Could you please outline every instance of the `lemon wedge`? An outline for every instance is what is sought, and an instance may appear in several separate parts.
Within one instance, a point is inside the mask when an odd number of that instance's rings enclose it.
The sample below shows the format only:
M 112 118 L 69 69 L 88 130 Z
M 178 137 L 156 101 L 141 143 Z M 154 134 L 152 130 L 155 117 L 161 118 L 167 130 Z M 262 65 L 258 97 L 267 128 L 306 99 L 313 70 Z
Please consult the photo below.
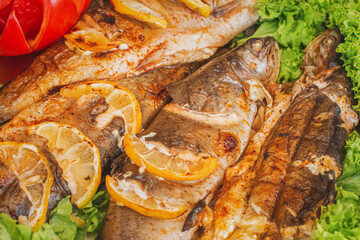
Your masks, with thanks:
M 89 95 L 99 94 L 105 97 L 106 102 L 109 106 L 105 113 L 99 114 L 96 118 L 98 128 L 103 128 L 112 122 L 113 117 L 118 116 L 123 117 L 125 124 L 125 133 L 133 134 L 138 133 L 141 129 L 141 113 L 139 104 L 135 96 L 132 92 L 125 88 L 115 83 L 106 81 L 92 81 L 66 86 L 61 89 L 59 95 L 70 98 L 72 97 L 80 99 L 77 101 L 79 101 Z
M 70 200 L 80 209 L 88 203 L 95 194 L 99 186 L 101 178 L 101 163 L 99 150 L 92 141 L 76 128 L 66 125 L 53 122 L 46 122 L 37 125 L 31 126 L 28 130 L 30 134 L 35 134 L 45 138 L 49 141 L 47 144 L 50 151 L 54 156 L 59 165 L 62 170 L 62 176 L 67 182 L 72 195 Z
M 6 142 L 0 142 L 0 161 L 8 167 L 15 175 L 18 179 L 20 187 L 25 193 L 28 199 L 32 204 L 28 216 L 19 216 L 19 223 L 31 226 L 34 232 L 45 222 L 51 189 L 54 177 L 47 160 L 43 153 L 34 145 L 26 143 Z
M 150 3 L 154 1 L 149 1 L 142 0 L 144 1 L 136 0 L 111 0 L 112 5 L 113 4 L 115 11 L 119 12 L 119 13 L 127 15 L 141 21 L 143 21 L 155 26 L 162 28 L 166 28 L 167 24 L 166 17 L 161 14 L 160 12 L 156 11 L 149 7 Z M 150 2 L 147 4 L 145 3 Z
M 188 205 L 180 205 L 170 204 L 155 198 L 156 197 L 148 196 L 137 181 L 133 179 L 122 179 L 120 180 L 115 177 L 107 176 L 106 179 L 106 186 L 109 193 L 115 200 L 116 202 L 132 209 L 145 216 L 161 218 L 166 219 L 170 219 L 179 216 L 183 213 L 188 209 Z
M 211 7 L 208 5 L 204 3 L 200 0 L 179 0 L 183 3 L 188 7 L 194 11 L 197 12 L 202 15 L 202 16 L 207 17 L 210 15 L 211 11 Z
M 134 135 L 127 134 L 124 139 L 124 148 L 127 155 L 134 163 L 140 167 L 145 167 L 146 171 L 163 178 L 178 181 L 192 181 L 202 179 L 208 175 L 217 167 L 218 163 L 216 158 L 205 155 L 195 156 L 191 155 L 186 159 L 179 157 L 174 157 L 163 153 L 155 148 L 150 148 Z

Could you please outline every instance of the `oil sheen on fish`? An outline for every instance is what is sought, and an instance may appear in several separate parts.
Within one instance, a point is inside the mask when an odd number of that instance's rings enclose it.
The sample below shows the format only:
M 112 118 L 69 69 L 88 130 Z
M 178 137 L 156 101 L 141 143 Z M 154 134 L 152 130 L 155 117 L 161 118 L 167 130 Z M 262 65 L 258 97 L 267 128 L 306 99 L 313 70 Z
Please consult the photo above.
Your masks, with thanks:
M 266 85 L 276 81 L 279 70 L 279 50 L 276 42 L 273 38 L 251 39 L 239 48 L 230 51 L 206 64 L 186 79 L 168 86 L 168 90 L 173 100 L 162 109 L 145 131 L 135 136 L 149 146 L 156 146 L 152 149 L 176 156 L 189 156 L 208 155 L 217 159 L 218 165 L 210 174 L 203 178 L 195 181 L 173 181 L 157 177 L 150 173 L 141 171 L 138 167 L 129 162 L 115 171 L 113 175 L 126 184 L 123 185 L 137 190 L 160 201 L 187 205 L 189 209 L 183 214 L 176 218 L 166 220 L 158 218 L 147 217 L 125 207 L 121 207 L 112 200 L 105 222 L 103 233 L 103 239 L 190 239 L 197 228 L 197 224 L 189 226 L 185 222 L 189 213 L 201 201 L 208 203 L 219 187 L 222 181 L 224 172 L 227 167 L 238 159 L 248 143 L 259 104 L 272 104 L 272 98 L 266 90 Z
M 121 153 L 122 146 L 121 137 L 124 132 L 124 120 L 120 117 L 113 118 L 109 124 L 102 128 L 97 128 L 95 118 L 107 110 L 107 104 L 103 95 L 92 95 L 81 101 L 77 98 L 70 98 L 63 96 L 58 93 L 50 96 L 22 111 L 7 123 L 0 127 L 0 141 L 30 142 L 38 146 L 44 153 L 48 160 L 55 178 L 52 188 L 48 209 L 48 213 L 52 210 L 61 199 L 71 194 L 66 182 L 62 177 L 62 172 L 55 159 L 48 149 L 46 139 L 35 135 L 28 135 L 27 128 L 32 125 L 47 121 L 52 121 L 70 125 L 79 129 L 95 143 L 99 150 L 101 158 L 103 173 L 105 176 L 109 163 L 113 158 Z M 154 116 L 169 100 L 169 95 L 166 90 L 166 87 L 169 83 L 179 81 L 188 75 L 197 64 L 187 64 L 171 67 L 163 68 L 134 77 L 122 79 L 114 80 L 118 84 L 126 87 L 133 92 L 139 103 L 142 114 L 142 122 L 144 128 L 148 123 Z M 20 215 L 27 215 L 28 204 L 30 204 L 26 196 L 19 187 L 18 181 L 15 176 L 5 165 L 1 164 L 1 179 L 4 179 L 3 183 L 7 190 L 0 193 L 0 212 L 5 212 L 9 214 L 14 218 Z
M 320 207 L 332 202 L 335 192 L 335 179 L 341 175 L 341 162 L 344 156 L 344 146 L 348 135 L 358 123 L 358 116 L 352 108 L 353 99 L 350 82 L 347 78 L 344 70 L 338 64 L 335 50 L 340 40 L 340 33 L 334 29 L 325 32 L 310 43 L 305 52 L 303 67 L 304 75 L 296 82 L 292 92 L 292 100 L 280 114 L 270 130 L 264 132 L 264 128 L 260 133 L 267 135 L 259 142 L 259 135 L 255 135 L 242 160 L 227 170 L 224 185 L 216 201 L 212 224 L 203 235 L 203 239 L 302 239 L 311 237 L 315 221 L 318 216 Z
M 174 25 L 165 29 L 151 27 L 146 24 L 121 15 L 113 10 L 112 6 L 107 2 L 102 6 L 96 6 L 95 0 L 93 6 L 82 17 L 65 38 L 56 43 L 34 60 L 33 64 L 16 78 L 0 90 L 0 123 L 8 120 L 21 110 L 47 96 L 54 88 L 68 84 L 85 80 L 112 79 L 135 75 L 164 66 L 203 60 L 209 57 L 220 47 L 226 44 L 236 35 L 256 22 L 258 17 L 254 8 L 255 0 L 248 0 L 226 12 L 222 17 L 211 16 L 206 19 L 177 1 L 167 0 L 161 3 L 171 18 Z

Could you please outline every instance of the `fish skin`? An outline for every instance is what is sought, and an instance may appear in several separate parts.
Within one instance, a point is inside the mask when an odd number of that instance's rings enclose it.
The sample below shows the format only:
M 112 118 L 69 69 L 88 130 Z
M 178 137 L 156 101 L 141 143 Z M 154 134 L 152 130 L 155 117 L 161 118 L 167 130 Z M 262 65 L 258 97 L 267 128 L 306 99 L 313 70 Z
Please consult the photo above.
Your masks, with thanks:
M 262 42 L 263 47 L 257 51 L 252 51 L 255 40 L 251 40 L 238 48 L 230 51 L 209 62 L 187 78 L 182 81 L 169 85 L 167 88 L 173 100 L 162 109 L 146 130 L 136 137 L 142 137 L 155 131 L 156 135 L 151 137 L 145 137 L 145 141 L 161 144 L 173 154 L 187 149 L 195 154 L 206 153 L 217 157 L 220 164 L 213 172 L 203 179 L 191 182 L 178 182 L 160 179 L 148 173 L 139 173 L 138 167 L 128 164 L 116 170 L 111 174 L 121 180 L 123 175 L 132 167 L 131 179 L 143 186 L 147 194 L 151 195 L 163 200 L 170 199 L 179 203 L 186 201 L 191 208 L 178 218 L 166 220 L 142 216 L 125 207 L 117 206 L 115 202 L 111 200 L 108 214 L 106 218 L 102 235 L 103 239 L 128 239 L 190 239 L 198 227 L 197 222 L 195 226 L 187 227 L 187 231 L 181 232 L 187 216 L 200 200 L 208 204 L 211 198 L 217 191 L 222 181 L 225 168 L 236 161 L 244 149 L 250 136 L 252 123 L 255 117 L 257 106 L 256 101 L 262 101 L 264 96 L 263 92 L 265 88 L 255 89 L 258 93 L 258 99 L 248 99 L 247 89 L 243 89 L 248 81 L 255 80 L 264 85 L 276 81 L 279 68 L 278 46 L 275 40 L 271 38 L 257 39 Z M 125 218 L 130 214 L 135 218 L 132 223 L 126 224 L 118 221 Z M 265 62 L 265 68 L 250 68 L 254 62 Z M 237 64 L 235 70 L 233 66 L 235 58 L 242 63 L 241 68 Z M 167 232 L 157 225 L 163 226 L 165 220 L 168 224 Z M 135 230 L 139 225 L 134 222 L 141 223 L 141 230 Z M 247 72 L 239 76 L 236 72 L 241 71 Z M 229 138 L 233 140 L 233 144 L 229 144 Z M 269 79 L 270 75 L 274 79 Z
M 346 140 L 348 135 L 356 125 L 358 121 L 358 117 L 356 113 L 345 121 L 352 122 L 350 128 L 345 125 L 341 115 L 344 110 L 336 99 L 334 100 L 333 94 L 345 96 L 350 94 L 345 91 L 351 92 L 350 88 L 346 88 L 349 82 L 343 69 L 338 69 L 323 81 L 328 81 L 329 85 L 319 91 L 311 121 L 307 127 L 307 132 L 303 135 L 292 163 L 288 168 L 281 194 L 278 197 L 278 204 L 273 216 L 273 220 L 279 228 L 280 233 L 283 238 L 310 237 L 321 206 L 332 203 L 336 194 L 335 185 L 335 181 L 341 174 L 341 162 L 345 155 L 344 149 Z M 334 79 L 342 79 L 343 84 L 335 81 L 333 82 L 327 78 Z M 351 100 L 348 99 L 351 112 Z M 297 202 L 294 201 L 294 196 L 297 196 Z M 336 89 L 334 84 L 338 84 Z
M 129 208 L 117 205 L 115 201 L 111 199 L 108 210 L 108 213 L 105 218 L 105 222 L 100 239 L 108 240 L 109 239 L 148 239 L 146 240 L 155 239 L 163 240 L 178 239 L 190 239 L 191 237 L 190 232 L 182 232 L 182 223 L 186 220 L 186 215 L 182 215 L 174 219 L 155 219 L 144 216 L 136 212 Z M 168 238 L 170 234 L 172 237 Z
M 208 229 L 206 229 L 210 239 L 227 239 L 236 228 L 236 225 L 244 211 L 248 200 L 249 194 L 252 188 L 251 182 L 255 179 L 257 171 L 261 165 L 256 163 L 256 159 L 261 155 L 264 154 L 262 147 L 266 142 L 267 137 L 271 134 L 272 129 L 285 110 L 290 106 L 291 96 L 285 94 L 283 95 L 277 94 L 276 103 L 272 108 L 267 108 L 264 122 L 261 128 L 252 138 L 248 146 L 241 159 L 241 162 L 234 165 L 226 169 L 223 186 L 216 200 L 214 211 L 214 224 Z M 251 239 L 251 236 L 242 236 L 234 237 L 234 239 Z M 207 239 L 203 233 L 201 239 Z
M 70 125 L 76 127 L 96 143 L 99 149 L 104 168 L 111 159 L 120 154 L 120 149 L 117 141 L 111 132 L 116 129 L 121 133 L 124 132 L 124 126 L 122 118 L 115 118 L 111 124 L 101 131 L 97 130 L 95 126 L 95 116 L 92 109 L 106 104 L 103 97 L 97 96 L 87 99 L 84 104 L 78 106 L 76 98 L 69 98 L 55 94 L 42 100 L 36 104 L 24 110 L 7 123 L 0 127 L 0 141 L 16 141 L 20 142 L 27 138 L 27 128 L 32 125 L 38 124 L 45 121 L 52 121 Z M 142 112 L 143 128 L 152 118 L 169 100 L 169 95 L 166 91 L 166 86 L 171 82 L 179 81 L 190 73 L 196 64 L 190 64 L 186 65 L 181 65 L 169 68 L 165 68 L 146 73 L 142 75 L 129 78 L 120 79 L 112 81 L 129 89 L 137 98 Z
M 23 215 L 27 216 L 31 207 L 31 203 L 27 197 L 25 191 L 20 188 L 19 181 L 16 176 L 11 169 L 2 162 L 0 162 L 1 189 L 0 192 L 0 212 L 6 213 L 13 218 L 18 216 Z
M 7 123 L 0 127 L 0 141 L 30 142 L 38 146 L 45 155 L 48 161 L 55 178 L 52 186 L 47 214 L 48 218 L 52 209 L 55 208 L 59 201 L 65 197 L 71 194 L 66 182 L 62 177 L 62 171 L 54 157 L 50 152 L 47 146 L 47 140 L 39 136 L 33 135 L 28 136 L 27 128 L 32 125 L 47 121 L 53 121 L 70 125 L 76 127 L 91 139 L 99 149 L 102 162 L 102 166 L 103 172 L 106 172 L 113 158 L 121 153 L 121 148 L 117 139 L 112 132 L 117 129 L 121 135 L 124 130 L 124 125 L 122 119 L 118 118 L 113 120 L 110 125 L 101 130 L 95 128 L 93 109 L 104 105 L 104 98 L 98 95 L 89 99 L 82 105 L 77 105 L 77 99 L 65 97 L 55 94 L 46 98 L 22 111 Z M 153 117 L 169 100 L 169 95 L 166 90 L 166 86 L 171 82 L 178 81 L 185 77 L 198 66 L 194 63 L 163 68 L 134 77 L 115 80 L 113 81 L 131 90 L 138 100 L 142 113 L 142 122 L 144 128 L 148 123 Z M 3 181 L 6 190 L 0 192 L 0 212 L 4 212 L 15 218 L 20 215 L 27 215 L 25 211 L 30 208 L 27 206 L 30 204 L 24 192 L 19 187 L 18 182 L 15 176 L 8 173 L 5 166 L 0 162 L 0 177 Z
M 250 144 L 248 150 L 258 147 L 257 153 L 253 156 L 245 154 L 241 161 L 227 170 L 224 185 L 216 202 L 214 213 L 215 219 L 212 228 L 214 239 L 306 239 L 310 237 L 321 205 L 331 204 L 336 193 L 335 188 L 335 180 L 341 173 L 341 161 L 344 156 L 344 147 L 347 136 L 358 123 L 358 116 L 352 108 L 353 99 L 350 81 L 346 77 L 345 71 L 339 65 L 336 52 L 336 48 L 340 41 L 340 34 L 338 30 L 334 29 L 326 31 L 318 37 L 306 48 L 303 65 L 304 75 L 295 83 L 292 94 L 291 104 L 280 116 L 264 141 L 254 145 Z M 331 44 L 324 44 L 328 39 L 332 39 Z
M 182 4 L 175 1 L 168 0 L 161 2 L 176 25 L 166 29 L 152 28 L 145 24 L 116 13 L 107 2 L 103 7 L 96 6 L 87 11 L 66 37 L 68 40 L 61 39 L 34 60 L 31 66 L 0 90 L 0 122 L 7 121 L 23 109 L 47 96 L 52 91 L 60 86 L 85 80 L 114 79 L 136 75 L 165 66 L 203 60 L 209 57 L 220 47 L 226 44 L 236 35 L 252 25 L 257 21 L 258 17 L 254 8 L 256 0 L 246 0 L 243 5 L 236 7 L 220 18 L 212 16 L 205 18 L 187 8 Z M 93 51 L 82 50 L 82 52 L 69 49 L 67 45 L 72 47 L 80 43 Z M 96 36 L 102 36 L 104 39 L 91 40 L 86 38 L 86 33 L 92 33 Z M 91 48 L 94 44 L 100 49 L 100 53 Z M 124 50 L 119 50 L 122 46 Z

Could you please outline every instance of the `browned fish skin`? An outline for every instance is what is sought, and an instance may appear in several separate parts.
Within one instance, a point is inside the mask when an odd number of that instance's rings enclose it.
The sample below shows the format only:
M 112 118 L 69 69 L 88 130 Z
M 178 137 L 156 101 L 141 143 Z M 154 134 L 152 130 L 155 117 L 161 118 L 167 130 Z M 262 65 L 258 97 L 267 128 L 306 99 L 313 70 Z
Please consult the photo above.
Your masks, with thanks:
M 118 138 L 112 133 L 116 129 L 121 135 L 124 130 L 123 120 L 120 117 L 113 119 L 112 123 L 103 129 L 96 128 L 95 118 L 97 114 L 101 114 L 107 107 L 104 97 L 97 95 L 86 100 L 84 104 L 78 106 L 76 98 L 67 98 L 56 94 L 46 98 L 41 101 L 22 111 L 6 124 L 0 127 L 0 141 L 7 141 L 30 142 L 39 147 L 45 155 L 49 162 L 52 171 L 55 177 L 52 187 L 48 209 L 48 215 L 61 199 L 71 194 L 66 182 L 62 177 L 62 171 L 47 146 L 47 140 L 41 137 L 27 134 L 27 128 L 32 125 L 47 121 L 53 121 L 70 125 L 79 129 L 93 141 L 99 149 L 102 162 L 103 175 L 105 176 L 110 161 L 122 152 L 118 142 Z M 166 90 L 166 87 L 169 83 L 179 81 L 188 75 L 198 64 L 187 64 L 160 69 L 135 77 L 115 80 L 115 82 L 127 88 L 132 91 L 138 100 L 142 113 L 142 122 L 144 128 L 148 123 L 153 117 L 169 100 L 169 95 Z M 16 177 L 2 164 L 0 158 L 0 177 L 3 183 L 0 190 L 0 212 L 4 212 L 15 218 L 20 215 L 27 215 L 26 209 L 30 203 L 25 194 L 19 187 Z M 94 109 L 102 109 L 102 111 L 94 111 Z
M 340 40 L 340 33 L 334 29 L 325 32 L 311 43 L 307 48 L 303 64 L 304 74 L 295 84 L 291 104 L 277 121 L 265 143 L 261 147 L 261 153 L 253 158 L 252 162 L 246 161 L 241 161 L 227 172 L 227 176 L 223 191 L 219 196 L 215 211 L 214 239 L 282 239 L 307 238 L 311 237 L 316 217 L 319 213 L 320 206 L 332 202 L 335 192 L 335 180 L 340 175 L 346 137 L 358 123 L 358 116 L 351 106 L 353 100 L 350 81 L 346 77 L 345 71 L 337 65 L 335 50 Z M 237 215 L 232 216 L 223 211 L 224 206 L 232 212 L 238 211 Z M 235 170 L 248 167 L 250 174 Z M 229 225 L 219 224 L 227 219 L 232 221 Z M 237 191 L 246 191 L 242 195 L 235 193 Z M 237 179 L 241 179 L 244 183 L 239 183 Z M 232 202 L 237 203 L 231 209 Z
M 103 8 L 97 6 L 87 12 L 67 36 L 67 44 L 73 46 L 82 43 L 81 47 L 89 48 L 82 50 L 83 54 L 69 49 L 63 39 L 56 43 L 34 60 L 33 64 L 15 79 L 0 90 L 0 123 L 8 120 L 21 110 L 47 96 L 54 88 L 83 80 L 113 79 L 138 74 L 169 65 L 192 62 L 205 59 L 211 56 L 217 48 L 224 45 L 240 32 L 255 23 L 258 17 L 254 9 L 255 0 L 249 0 L 243 1 L 245 6 L 237 6 L 220 18 L 212 16 L 205 18 L 189 9 L 177 1 L 167 0 L 162 3 L 175 24 L 172 28 L 162 29 L 152 28 L 145 24 L 120 15 L 116 12 L 106 3 Z M 97 36 L 100 38 L 95 40 L 88 36 Z M 109 17 L 112 21 L 106 21 Z
M 250 136 L 251 128 L 257 109 L 256 101 L 264 101 L 268 95 L 264 94 L 265 89 L 259 86 L 276 80 L 279 68 L 278 46 L 272 38 L 252 39 L 237 49 L 231 51 L 210 62 L 182 81 L 169 85 L 168 89 L 173 101 L 164 107 L 145 131 L 136 136 L 150 143 L 159 143 L 170 152 L 187 150 L 196 155 L 203 153 L 216 156 L 220 164 L 213 172 L 203 179 L 193 182 L 177 182 L 160 179 L 148 173 L 141 174 L 138 169 L 131 164 L 127 164 L 113 173 L 120 181 L 135 180 L 144 188 L 146 193 L 159 199 L 169 199 L 178 202 L 186 202 L 191 208 L 178 218 L 166 220 L 142 216 L 124 207 L 116 206 L 114 202 L 110 203 L 111 212 L 109 212 L 105 222 L 103 234 L 104 239 L 131 239 L 190 239 L 198 225 L 187 226 L 186 231 L 181 232 L 187 216 L 199 201 L 204 200 L 207 204 L 215 193 L 222 181 L 225 168 L 237 160 L 244 149 Z M 128 224 L 122 223 L 117 219 L 126 219 L 129 214 L 135 218 Z M 251 88 L 256 93 L 249 97 L 248 92 Z M 127 178 L 120 177 L 129 172 L 133 173 Z M 141 229 L 135 231 L 139 226 L 136 222 L 141 222 Z M 254 85 L 247 84 L 254 79 Z M 151 137 L 147 135 L 152 133 L 157 133 Z M 257 64 L 264 67 L 256 68 Z M 249 89 L 244 89 L 247 85 Z
M 329 94 L 334 92 L 324 93 L 328 90 L 325 88 L 317 94 L 316 105 L 312 113 L 311 122 L 307 125 L 305 134 L 303 135 L 296 152 L 292 159 L 292 164 L 288 168 L 281 192 L 278 196 L 278 201 L 277 206 L 274 212 L 273 219 L 279 228 L 281 235 L 285 238 L 310 236 L 320 207 L 325 204 L 331 203 L 335 193 L 335 180 L 341 173 L 341 162 L 344 157 L 344 148 L 348 133 L 353 129 L 354 125 L 349 129 L 342 127 L 345 119 L 342 119 L 340 105 L 329 98 Z M 343 84 L 338 83 L 337 88 L 335 93 L 342 92 L 344 97 L 350 91 L 350 87 L 344 71 L 341 69 L 334 72 L 330 78 L 343 80 Z M 357 122 L 357 116 L 353 119 L 348 120 Z M 330 87 L 334 83 L 330 82 Z
M 24 191 L 20 187 L 19 183 L 14 173 L 0 160 L 0 174 L 1 178 L 0 201 L 0 212 L 9 214 L 13 218 L 22 215 L 28 216 L 30 207 L 31 207 L 31 203 L 27 197 Z

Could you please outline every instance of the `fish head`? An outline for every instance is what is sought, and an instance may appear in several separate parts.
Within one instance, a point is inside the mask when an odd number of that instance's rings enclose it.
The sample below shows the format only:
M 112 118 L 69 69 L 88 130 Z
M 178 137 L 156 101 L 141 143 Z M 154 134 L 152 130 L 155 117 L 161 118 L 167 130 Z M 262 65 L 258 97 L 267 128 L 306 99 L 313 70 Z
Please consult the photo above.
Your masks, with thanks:
M 242 82 L 246 82 L 250 79 L 256 79 L 266 86 L 271 82 L 276 82 L 279 73 L 280 67 L 280 62 L 279 47 L 275 39 L 271 37 L 267 37 L 263 38 L 255 38 L 249 40 L 239 47 L 231 54 L 229 59 L 232 69 Z
M 304 72 L 309 76 L 315 78 L 315 76 L 324 71 L 335 67 L 340 65 L 339 59 L 336 52 L 336 49 L 339 44 L 341 39 L 341 35 L 338 29 L 334 28 L 326 31 L 316 38 L 309 44 L 305 50 L 303 65 L 302 67 Z

